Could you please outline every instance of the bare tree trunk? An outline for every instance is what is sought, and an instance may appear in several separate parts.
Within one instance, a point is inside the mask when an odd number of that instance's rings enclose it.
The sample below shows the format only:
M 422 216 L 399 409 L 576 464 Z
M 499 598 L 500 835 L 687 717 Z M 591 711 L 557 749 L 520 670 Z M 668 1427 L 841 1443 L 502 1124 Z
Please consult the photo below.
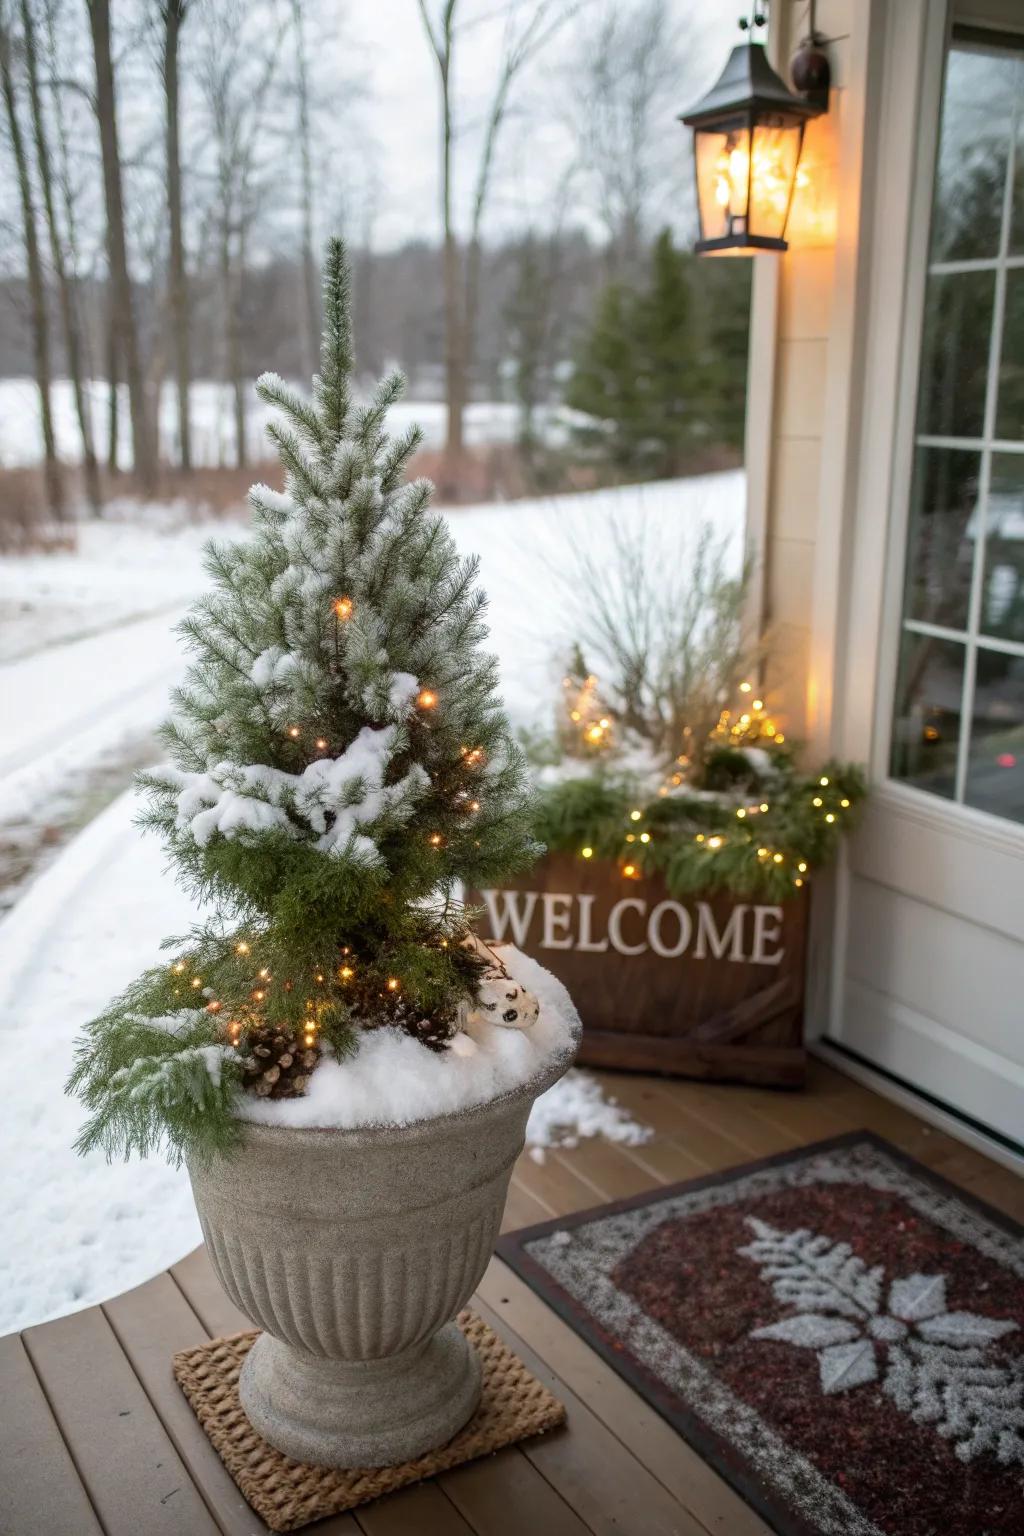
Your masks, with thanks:
M 179 441 L 179 462 L 183 470 L 190 471 L 192 466 L 190 414 L 190 309 L 183 233 L 179 93 L 179 50 L 180 32 L 188 12 L 190 0 L 167 0 L 163 8 L 164 30 L 163 64 L 169 233 L 169 297 L 174 349 Z
M 111 475 L 116 475 L 119 471 L 119 361 L 115 320 L 112 297 L 108 292 L 108 308 L 106 336 L 107 346 L 108 414 L 107 452 L 106 457 L 108 470 Z
M 102 492 L 93 439 L 91 415 L 85 393 L 82 363 L 82 340 L 75 297 L 68 273 L 54 196 L 52 165 L 42 106 L 35 27 L 29 0 L 20 0 L 25 60 L 29 88 L 37 165 L 48 231 L 52 265 L 57 282 L 68 370 L 83 447 L 83 469 L 86 494 L 91 511 L 98 516 L 102 507 Z
M 230 211 L 225 209 L 221 233 L 220 264 L 224 324 L 225 370 L 227 381 L 231 387 L 235 437 L 235 462 L 237 467 L 244 468 L 247 462 L 246 421 L 246 404 L 241 362 L 241 335 L 238 293 L 240 284 L 236 280 L 235 264 L 232 258 Z M 238 268 L 242 270 L 243 256 L 240 239 L 238 255 Z
M 30 173 L 18 113 L 11 59 L 11 36 L 5 7 L 0 13 L 0 75 L 21 206 L 28 282 L 35 372 L 40 401 L 40 414 L 44 451 L 44 475 L 48 508 L 56 520 L 62 520 L 65 512 L 62 473 L 56 450 L 51 401 L 51 375 L 49 349 L 49 327 Z
M 296 47 L 301 185 L 303 314 L 302 319 L 305 376 L 309 378 L 316 371 L 319 355 L 320 311 L 320 290 L 314 248 L 314 200 L 308 72 L 304 30 L 303 0 L 292 0 L 292 13 Z
M 124 228 L 122 179 L 116 116 L 116 96 L 110 33 L 110 0 L 87 0 L 96 73 L 96 108 L 101 146 L 106 217 L 107 251 L 111 291 L 114 341 L 128 387 L 134 468 L 147 495 L 156 491 L 157 463 L 147 417 L 145 388 L 136 326 Z
M 464 420 L 466 385 L 466 368 L 461 260 L 453 215 L 452 155 L 454 134 L 451 87 L 451 74 L 454 39 L 454 19 L 458 0 L 445 0 L 439 31 L 435 31 L 429 17 L 425 0 L 420 0 L 421 17 L 437 63 L 440 93 L 441 141 L 441 209 L 443 236 L 443 278 L 445 321 L 445 356 L 447 431 L 441 490 L 449 496 L 457 492 L 464 449 Z

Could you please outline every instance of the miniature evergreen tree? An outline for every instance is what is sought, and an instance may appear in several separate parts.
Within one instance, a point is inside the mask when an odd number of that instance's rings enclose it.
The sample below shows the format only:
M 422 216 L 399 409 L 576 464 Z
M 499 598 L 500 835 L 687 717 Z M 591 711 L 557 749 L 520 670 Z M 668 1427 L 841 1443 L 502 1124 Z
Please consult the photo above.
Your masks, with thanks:
M 243 1086 L 274 1095 L 302 1092 L 323 1044 L 344 1055 L 359 1028 L 398 1022 L 428 1045 L 444 1048 L 480 968 L 455 897 L 456 884 L 491 885 L 534 857 L 525 767 L 496 696 L 497 664 L 482 652 L 484 595 L 475 585 L 477 562 L 460 559 L 443 518 L 428 511 L 429 481 L 404 482 L 404 468 L 421 439 L 417 427 L 392 440 L 384 432 L 385 413 L 404 388 L 400 374 L 387 377 L 366 406 L 353 400 L 348 268 L 340 240 L 327 249 L 322 369 L 308 402 L 271 374 L 260 379 L 257 391 L 285 418 L 268 429 L 286 471 L 283 495 L 258 485 L 250 494 L 255 534 L 249 542 L 208 546 L 212 591 L 195 606 L 182 628 L 195 657 L 164 733 L 173 764 L 142 777 L 150 799 L 144 822 L 161 833 L 184 881 L 219 914 L 166 966 L 148 973 L 85 1031 L 71 1083 L 93 1111 L 79 1145 L 146 1152 L 166 1134 L 173 1150 L 229 1145 L 237 1133 L 230 1103 Z

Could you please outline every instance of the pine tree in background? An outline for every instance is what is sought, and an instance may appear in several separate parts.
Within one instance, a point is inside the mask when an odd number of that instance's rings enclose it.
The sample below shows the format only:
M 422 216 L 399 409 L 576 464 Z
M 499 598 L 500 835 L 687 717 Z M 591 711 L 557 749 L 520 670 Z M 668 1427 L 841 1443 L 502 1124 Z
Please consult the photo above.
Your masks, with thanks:
M 667 229 L 654 244 L 648 286 L 638 291 L 615 282 L 604 290 L 569 384 L 565 403 L 594 420 L 577 432 L 583 444 L 618 473 L 657 478 L 688 472 L 710 450 L 739 447 L 743 439 L 749 304 L 749 263 L 702 260 L 675 248 Z
M 458 881 L 478 887 L 496 883 L 534 856 L 524 764 L 496 695 L 497 663 L 482 652 L 484 595 L 475 585 L 477 562 L 460 559 L 443 518 L 428 512 L 429 482 L 404 482 L 404 467 L 421 440 L 417 427 L 392 440 L 384 432 L 385 413 L 403 390 L 401 375 L 386 377 L 367 406 L 353 401 L 348 269 L 342 244 L 333 241 L 325 262 L 325 337 L 311 402 L 266 374 L 257 390 L 284 418 L 269 429 L 286 471 L 285 492 L 253 489 L 254 536 L 249 542 L 208 547 L 213 588 L 182 625 L 195 658 L 164 733 L 174 763 L 143 777 L 151 799 L 145 822 L 160 832 L 187 886 L 219 913 L 170 965 L 148 973 L 86 1031 L 71 1084 L 94 1112 L 80 1146 L 146 1152 L 165 1132 L 174 1149 L 231 1142 L 230 1098 L 243 1082 L 264 1093 L 300 1092 L 323 1041 L 342 1055 L 360 1028 L 391 1021 L 438 1048 L 455 1032 L 458 1003 L 471 992 L 479 968 L 454 893 Z

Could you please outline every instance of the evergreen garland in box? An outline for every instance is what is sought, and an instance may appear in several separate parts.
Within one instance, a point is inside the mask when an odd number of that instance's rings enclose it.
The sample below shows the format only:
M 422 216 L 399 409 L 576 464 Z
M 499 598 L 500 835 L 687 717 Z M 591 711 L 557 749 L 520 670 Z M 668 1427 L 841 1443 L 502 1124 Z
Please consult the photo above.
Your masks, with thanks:
M 557 734 L 564 756 L 542 768 L 535 833 L 548 849 L 614 860 L 628 879 L 658 872 L 675 898 L 699 891 L 725 890 L 741 896 L 780 902 L 804 887 L 812 871 L 831 861 L 867 790 L 861 768 L 831 760 L 814 773 L 800 772 L 794 752 L 749 681 L 740 682 L 737 706 L 722 709 L 710 735 L 701 741 L 680 719 L 677 754 L 666 763 L 654 744 L 663 745 L 666 713 L 652 691 L 610 689 L 607 697 L 576 646 L 564 684 L 564 707 Z

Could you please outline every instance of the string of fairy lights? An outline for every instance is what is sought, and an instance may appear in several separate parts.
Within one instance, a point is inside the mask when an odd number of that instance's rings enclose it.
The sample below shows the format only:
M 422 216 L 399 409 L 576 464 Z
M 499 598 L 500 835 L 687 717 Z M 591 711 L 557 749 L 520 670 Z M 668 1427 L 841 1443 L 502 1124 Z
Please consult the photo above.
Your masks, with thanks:
M 263 966 L 253 978 L 248 1001 L 256 1006 L 250 1010 L 235 1010 L 244 1016 L 230 1019 L 224 1026 L 226 1038 L 235 1047 L 265 1000 L 274 981 L 270 968 Z M 323 1012 L 328 1005 L 323 998 L 307 997 L 301 1027 L 304 1045 L 309 1048 L 317 1045 Z M 198 992 L 205 1000 L 205 1011 L 213 1016 L 222 1013 L 225 1004 L 204 983 L 204 977 L 197 972 L 188 979 L 189 990 Z M 340 946 L 339 962 L 333 969 L 333 975 L 343 988 L 357 977 L 356 965 L 350 946 Z M 465 770 L 476 773 L 486 765 L 487 757 L 482 746 L 461 745 L 459 749 L 460 763 Z M 481 811 L 481 801 L 473 791 L 460 787 L 455 793 L 455 806 L 471 817 Z M 344 596 L 332 601 L 331 609 L 340 625 L 347 623 L 353 616 L 355 605 L 350 597 Z M 437 708 L 440 698 L 436 688 L 425 686 L 417 693 L 415 701 L 418 710 L 428 712 Z M 396 975 L 387 975 L 380 996 L 398 996 L 402 991 L 402 979 Z M 308 733 L 296 724 L 288 724 L 284 733 L 292 742 L 308 740 Z M 439 853 L 447 845 L 443 834 L 437 831 L 426 834 L 429 846 Z M 234 954 L 242 959 L 253 952 L 250 940 L 240 939 L 234 945 Z M 178 959 L 169 967 L 173 977 L 185 977 L 190 967 L 186 960 Z M 312 741 L 317 753 L 331 750 L 328 738 L 317 734 Z M 318 987 L 327 985 L 326 972 L 315 972 L 314 981 Z M 285 992 L 293 991 L 292 979 L 282 982 Z M 173 996 L 181 996 L 182 986 L 173 986 Z M 441 948 L 448 948 L 448 940 L 442 937 L 439 942 Z
M 769 815 L 773 808 L 770 799 L 760 798 L 735 808 L 736 831 L 694 832 L 693 845 L 712 856 L 729 847 L 751 848 L 759 862 L 767 862 L 791 870 L 794 889 L 804 887 L 809 868 L 808 857 L 772 846 L 770 840 L 757 838 L 757 820 Z M 771 752 L 783 747 L 787 739 L 761 698 L 755 696 L 755 684 L 745 680 L 739 684 L 740 700 L 735 708 L 723 708 L 709 738 L 711 745 L 739 749 L 755 747 Z M 574 731 L 581 755 L 610 751 L 614 744 L 614 721 L 601 702 L 598 677 L 592 672 L 579 682 L 568 676 L 562 679 L 570 740 Z M 618 862 L 623 878 L 641 880 L 644 871 L 636 859 L 635 845 L 648 846 L 657 836 L 678 837 L 678 829 L 653 829 L 643 824 L 647 816 L 640 806 L 629 810 L 623 834 L 624 848 Z M 824 773 L 810 786 L 809 808 L 829 827 L 837 825 L 851 807 L 851 801 Z M 691 753 L 679 753 L 656 791 L 659 798 L 690 789 L 695 765 Z M 578 851 L 585 861 L 595 858 L 596 849 L 588 843 Z

